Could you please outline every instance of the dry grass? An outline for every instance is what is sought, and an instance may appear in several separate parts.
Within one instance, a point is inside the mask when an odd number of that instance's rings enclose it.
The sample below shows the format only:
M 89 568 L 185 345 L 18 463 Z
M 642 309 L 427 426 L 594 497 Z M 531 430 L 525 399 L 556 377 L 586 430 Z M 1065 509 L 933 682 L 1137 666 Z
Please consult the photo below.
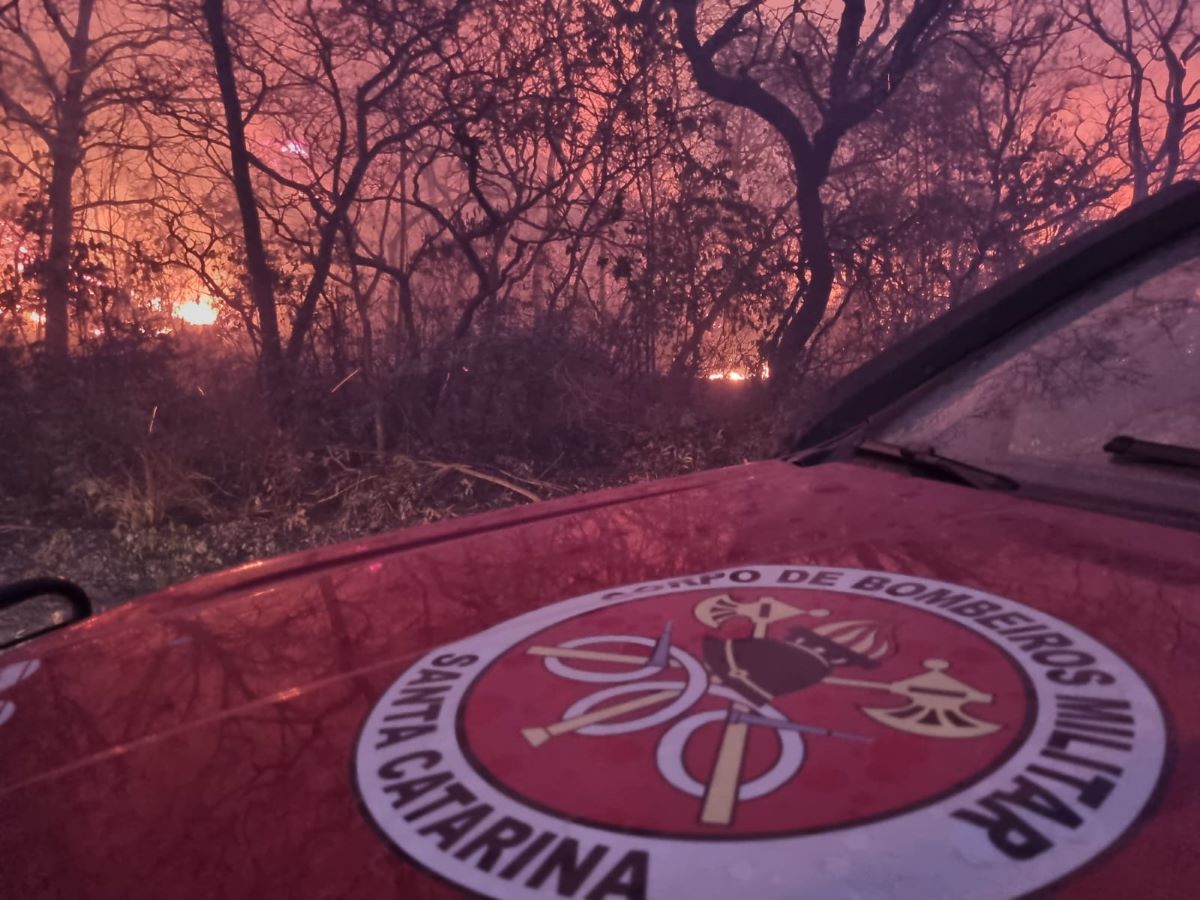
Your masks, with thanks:
M 390 447 L 381 453 L 374 445 L 374 402 L 358 377 L 345 382 L 332 398 L 327 388 L 304 392 L 287 430 L 275 426 L 260 403 L 249 366 L 210 355 L 185 359 L 135 349 L 93 360 L 78 360 L 72 379 L 49 386 L 26 366 L 0 367 L 0 433 L 19 435 L 0 470 L 0 581 L 48 573 L 74 578 L 107 603 L 239 563 L 391 529 L 645 479 L 665 477 L 766 455 L 773 450 L 769 415 L 750 384 L 741 393 L 680 390 L 680 385 L 651 383 L 615 389 L 596 360 L 583 356 L 575 366 L 564 349 L 555 365 L 539 366 L 527 341 L 490 347 L 472 370 L 480 375 L 451 385 L 434 420 L 416 413 L 408 403 L 420 390 L 398 385 L 386 410 Z

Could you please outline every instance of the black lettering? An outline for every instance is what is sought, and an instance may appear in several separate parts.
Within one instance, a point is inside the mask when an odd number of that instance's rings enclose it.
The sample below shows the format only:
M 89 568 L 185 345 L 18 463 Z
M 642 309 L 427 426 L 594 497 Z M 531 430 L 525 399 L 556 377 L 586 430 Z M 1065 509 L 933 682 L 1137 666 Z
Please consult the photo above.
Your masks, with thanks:
M 1002 852 L 1014 859 L 1029 859 L 1052 847 L 1052 842 L 1010 808 L 1015 807 L 1032 813 L 1069 828 L 1077 828 L 1083 819 L 1057 796 L 1026 776 L 1020 775 L 1015 778 L 1016 788 L 1011 791 L 994 791 L 978 803 L 992 815 L 969 809 L 957 810 L 951 815 L 986 830 L 990 841 Z
M 1013 638 L 1013 642 L 1027 652 L 1031 652 L 1045 648 L 1056 648 L 1071 647 L 1071 640 L 1058 632 L 1051 632 L 1046 634 L 1040 634 L 1026 635 Z
M 475 795 L 459 783 L 455 782 L 446 787 L 445 796 L 432 803 L 412 811 L 404 817 L 406 821 L 413 821 L 453 803 L 463 806 L 467 806 L 475 801 Z
M 441 701 L 427 705 L 425 709 L 421 710 L 416 710 L 400 713 L 391 713 L 384 716 L 385 721 L 397 721 L 407 719 L 419 719 L 429 722 L 435 721 L 439 716 L 441 709 Z
M 445 672 L 432 669 L 422 669 L 417 678 L 413 680 L 412 684 L 418 684 L 437 683 L 458 680 L 462 675 L 457 672 Z
M 453 780 L 453 776 L 447 772 L 442 772 L 410 780 L 390 784 L 384 787 L 383 792 L 394 795 L 392 803 L 393 807 L 398 809 L 425 794 L 440 787 Z
M 383 749 L 435 731 L 437 726 L 431 725 L 414 725 L 410 726 L 382 727 L 377 731 L 381 741 L 376 744 L 376 749 Z
M 379 777 L 388 780 L 404 778 L 404 769 L 398 767 L 403 763 L 420 760 L 424 763 L 423 768 L 429 770 L 439 764 L 442 758 L 439 752 L 428 750 L 406 753 L 383 764 L 378 771 Z
M 1115 726 L 1133 726 L 1134 718 L 1129 713 L 1131 707 L 1127 701 L 1114 699 L 1096 698 L 1060 694 L 1057 698 L 1058 711 L 1055 722 L 1056 728 L 1049 744 L 1059 749 L 1066 749 L 1072 739 L 1122 750 L 1132 750 L 1131 744 L 1100 739 L 1091 736 L 1096 734 L 1119 738 L 1133 739 L 1134 735 L 1132 728 Z M 1055 743 L 1055 738 L 1060 736 L 1059 741 L 1065 740 L 1065 744 Z
M 1131 708 L 1130 702 L 1117 699 L 1095 698 L 1076 695 L 1058 694 L 1056 698 L 1058 710 L 1058 718 L 1069 718 L 1117 724 L 1134 725 L 1134 717 L 1130 714 Z
M 1118 766 L 1069 753 L 1047 748 L 1041 751 L 1041 755 L 1047 758 L 1072 764 L 1117 776 L 1123 775 L 1123 769 Z
M 977 623 L 982 625 L 990 629 L 995 630 L 999 627 L 1005 627 L 1022 622 L 1033 622 L 1032 618 L 1020 612 L 1003 612 L 984 616 L 977 619 Z
M 422 835 L 436 835 L 439 847 L 443 850 L 448 850 L 459 840 L 487 817 L 493 810 L 492 806 L 485 804 L 481 804 L 418 829 L 418 833 Z
M 469 842 L 455 854 L 457 859 L 466 860 L 479 850 L 483 850 L 483 854 L 475 865 L 483 871 L 490 872 L 500 858 L 503 851 L 517 846 L 526 841 L 533 834 L 533 829 L 524 822 L 505 816 L 496 821 Z
M 1047 747 L 1057 750 L 1069 750 L 1071 743 L 1085 743 L 1125 751 L 1132 750 L 1132 745 L 1125 742 L 1108 740 L 1091 735 L 1078 733 L 1077 731 L 1066 731 L 1056 727 L 1047 741 Z
M 577 892 L 609 849 L 603 845 L 596 845 L 581 862 L 578 858 L 578 842 L 571 838 L 562 838 L 556 846 L 529 878 L 525 885 L 534 888 L 539 888 L 557 872 L 556 890 L 560 895 L 570 897 Z
M 1093 724 L 1074 720 L 1069 717 L 1061 716 L 1054 721 L 1057 727 L 1065 728 L 1080 732 L 1109 735 L 1116 737 L 1131 738 L 1135 737 L 1133 729 L 1118 728 Z
M 972 595 L 965 593 L 954 593 L 947 589 L 935 589 L 916 597 L 915 601 L 926 605 L 944 607 L 953 609 L 957 604 L 972 600 Z
M 800 584 L 805 582 L 809 579 L 809 574 L 806 570 L 800 569 L 787 569 L 777 578 L 777 583 L 782 584 Z
M 996 791 L 989 795 L 988 799 L 1024 809 L 1067 827 L 1076 828 L 1082 821 L 1080 816 L 1054 794 L 1024 775 L 1020 775 L 1015 778 L 1016 788 L 1009 792 Z
M 433 659 L 433 665 L 441 667 L 452 667 L 465 668 L 470 666 L 477 662 L 479 658 L 475 655 L 469 654 L 460 655 L 444 654 Z
M 530 844 L 523 849 L 514 860 L 507 865 L 499 874 L 502 879 L 510 880 L 520 873 L 531 861 L 537 857 L 556 836 L 553 832 L 543 832 Z
M 702 587 L 706 586 L 713 581 L 718 580 L 724 577 L 723 573 L 713 573 L 704 575 L 696 576 L 668 582 L 668 587 L 674 589 L 682 587 Z
M 436 702 L 441 702 L 442 696 L 450 689 L 449 685 L 439 685 L 431 687 L 406 687 L 402 688 L 398 697 L 392 701 L 390 705 L 397 706 Z
M 853 589 L 869 591 L 878 591 L 884 588 L 889 583 L 890 579 L 882 576 L 868 576 L 861 579 L 853 585 Z
M 1072 728 L 1076 731 L 1086 731 L 1095 734 L 1114 734 L 1119 738 L 1133 738 L 1133 728 L 1116 728 L 1109 725 L 1097 725 L 1092 722 L 1079 719 L 1072 715 L 1065 715 L 1060 713 L 1054 721 L 1055 725 L 1065 728 Z
M 1094 657 L 1084 652 L 1076 650 L 1053 650 L 1049 651 L 1040 651 L 1032 654 L 1032 659 L 1042 665 L 1063 667 L 1067 668 L 1092 665 L 1096 661 Z
M 1031 773 L 1067 784 L 1076 789 L 1079 802 L 1092 809 L 1097 809 L 1109 795 L 1116 783 L 1109 779 L 1098 776 L 1094 776 L 1086 780 L 1052 769 L 1037 765 L 1030 765 L 1027 770 Z
M 889 585 L 886 589 L 886 593 L 891 596 L 900 597 L 910 597 L 920 594 L 926 590 L 926 584 L 915 582 L 902 582 Z
M 627 851 L 627 854 L 586 894 L 586 900 L 601 900 L 608 897 L 623 897 L 632 900 L 645 900 L 648 877 L 648 857 L 645 851 Z
M 979 600 L 974 601 L 954 608 L 953 610 L 956 614 L 972 618 L 994 612 L 997 610 L 1002 609 L 1001 605 L 991 601 Z
M 742 569 L 733 571 L 729 575 L 729 579 L 737 583 L 749 583 L 754 582 L 760 579 L 761 575 L 758 571 Z
M 836 571 L 822 570 L 814 575 L 811 583 L 815 586 L 836 586 L 841 573 Z
M 1015 813 L 1001 805 L 990 802 L 990 798 L 980 802 L 987 809 L 986 813 L 971 809 L 954 810 L 951 816 L 984 829 L 991 844 L 1011 859 L 1024 860 L 1031 859 L 1054 846 L 1049 839 Z
M 1102 670 L 1094 669 L 1086 669 L 1075 671 L 1059 669 L 1048 671 L 1047 676 L 1050 681 L 1063 686 L 1084 686 L 1091 683 L 1102 685 L 1113 685 L 1116 680 L 1114 676 Z
M 1047 630 L 1045 625 L 1039 624 L 1027 625 L 1005 630 L 1001 632 L 1002 635 L 1007 636 L 1030 633 Z

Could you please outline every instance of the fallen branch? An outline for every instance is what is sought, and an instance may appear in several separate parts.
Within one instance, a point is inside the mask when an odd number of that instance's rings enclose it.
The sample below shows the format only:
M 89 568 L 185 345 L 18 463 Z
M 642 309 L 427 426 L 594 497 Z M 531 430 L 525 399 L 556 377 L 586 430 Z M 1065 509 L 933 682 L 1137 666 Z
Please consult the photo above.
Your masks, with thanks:
M 510 472 L 506 475 L 514 480 L 533 487 L 541 488 L 550 493 L 570 493 L 569 489 L 561 485 L 531 477 L 519 475 Z
M 439 474 L 448 471 L 454 471 L 467 476 L 498 485 L 531 501 L 536 502 L 540 501 L 541 497 L 531 491 L 520 486 L 506 479 L 483 472 L 461 464 L 453 463 L 440 463 L 428 460 L 428 464 L 437 468 Z
M 20 525 L 0 524 L 0 533 L 23 531 L 33 532 L 42 530 L 34 526 Z
M 355 369 L 336 384 L 329 392 L 330 395 L 334 394 L 344 386 L 348 382 L 360 373 L 361 367 Z
M 342 486 L 338 488 L 330 495 L 317 500 L 312 503 L 312 506 L 318 506 L 329 502 L 352 490 L 356 490 L 379 477 L 376 475 L 369 475 L 356 479 L 351 483 Z

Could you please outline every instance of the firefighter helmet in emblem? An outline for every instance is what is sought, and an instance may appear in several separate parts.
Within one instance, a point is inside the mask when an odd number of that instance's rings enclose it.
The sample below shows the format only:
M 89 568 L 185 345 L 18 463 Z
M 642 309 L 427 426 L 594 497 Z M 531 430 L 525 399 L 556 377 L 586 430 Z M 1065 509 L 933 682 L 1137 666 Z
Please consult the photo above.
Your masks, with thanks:
M 892 896 L 898 883 L 913 897 L 1006 896 L 1031 891 L 1078 868 L 1116 839 L 1142 811 L 1159 776 L 1165 751 L 1165 723 L 1152 693 L 1122 659 L 1072 626 L 1010 600 L 940 582 L 861 570 L 761 566 L 614 589 L 548 606 L 431 654 L 403 674 L 372 711 L 359 742 L 356 773 L 365 806 L 379 828 L 410 858 L 470 890 L 496 897 L 791 897 L 799 884 L 818 895 Z

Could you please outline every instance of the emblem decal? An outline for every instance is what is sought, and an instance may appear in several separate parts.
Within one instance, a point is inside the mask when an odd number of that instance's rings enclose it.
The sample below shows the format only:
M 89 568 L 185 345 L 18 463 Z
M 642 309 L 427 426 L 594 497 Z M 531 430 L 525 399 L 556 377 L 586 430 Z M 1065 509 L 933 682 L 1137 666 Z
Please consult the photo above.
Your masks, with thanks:
M 1005 897 L 1029 892 L 1068 874 L 1111 845 L 1138 817 L 1157 783 L 1165 754 L 1165 722 L 1151 691 L 1119 656 L 1069 625 L 1019 603 L 951 584 L 863 570 L 761 566 L 613 589 L 548 606 L 428 655 L 395 681 L 366 721 L 357 750 L 356 778 L 368 814 L 403 854 L 467 889 L 494 897 L 646 898 L 825 895 L 942 897 Z

